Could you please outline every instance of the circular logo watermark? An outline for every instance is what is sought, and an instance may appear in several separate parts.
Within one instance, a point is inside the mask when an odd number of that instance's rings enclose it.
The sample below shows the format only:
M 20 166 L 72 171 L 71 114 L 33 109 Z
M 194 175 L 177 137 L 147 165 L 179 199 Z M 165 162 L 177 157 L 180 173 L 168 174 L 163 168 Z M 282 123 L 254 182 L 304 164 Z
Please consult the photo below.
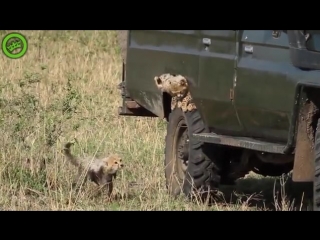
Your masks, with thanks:
M 8 57 L 12 59 L 17 59 L 23 57 L 26 53 L 28 48 L 28 44 L 26 39 L 22 34 L 18 33 L 9 33 L 3 38 L 2 43 L 2 50 L 4 54 Z

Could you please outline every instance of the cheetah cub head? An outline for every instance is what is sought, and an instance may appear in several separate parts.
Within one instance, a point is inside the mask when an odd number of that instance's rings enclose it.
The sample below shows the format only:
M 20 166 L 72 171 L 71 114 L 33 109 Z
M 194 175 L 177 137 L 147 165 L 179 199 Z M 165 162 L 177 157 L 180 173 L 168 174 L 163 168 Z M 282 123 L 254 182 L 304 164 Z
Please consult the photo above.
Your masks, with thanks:
M 157 76 L 154 78 L 157 88 L 163 92 L 167 92 L 169 94 L 173 97 L 177 96 L 179 98 L 183 97 L 187 94 L 188 90 L 188 83 L 185 77 L 184 77 L 180 75 L 174 76 L 170 74 L 164 74 L 157 77 Z
M 115 154 L 113 154 L 107 157 L 108 158 L 103 159 L 104 163 L 103 169 L 104 173 L 111 175 L 112 175 L 116 174 L 118 170 L 122 169 L 124 166 L 123 162 L 121 157 Z

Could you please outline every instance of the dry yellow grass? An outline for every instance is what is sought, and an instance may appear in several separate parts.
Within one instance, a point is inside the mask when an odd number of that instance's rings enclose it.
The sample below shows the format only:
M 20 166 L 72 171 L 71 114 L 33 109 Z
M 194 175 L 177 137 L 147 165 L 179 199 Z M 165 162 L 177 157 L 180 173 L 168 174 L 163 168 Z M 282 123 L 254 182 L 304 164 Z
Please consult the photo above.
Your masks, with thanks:
M 0 137 L 0 209 L 13 210 L 268 210 L 270 204 L 274 203 L 273 196 L 274 179 L 268 178 L 252 180 L 252 176 L 238 184 L 235 189 L 228 186 L 227 193 L 234 190 L 245 193 L 233 194 L 232 202 L 229 196 L 222 197 L 213 207 L 186 201 L 184 197 L 174 199 L 167 194 L 165 185 L 163 155 L 165 128 L 166 123 L 159 119 L 118 116 L 117 109 L 121 102 L 120 94 L 116 87 L 121 78 L 121 61 L 117 44 L 115 31 L 19 31 L 27 37 L 29 44 L 28 52 L 23 58 L 16 60 L 8 59 L 1 53 L 0 58 Z M 115 191 L 122 197 L 110 203 L 93 191 L 94 184 L 88 184 L 78 193 L 70 186 L 76 171 L 64 158 L 61 153 L 63 144 L 75 138 L 78 143 L 73 146 L 74 153 L 81 156 L 98 154 L 117 153 L 122 155 L 126 165 L 125 170 L 120 173 L 115 185 Z M 293 208 L 283 196 L 276 210 L 289 210 Z M 47 162 L 44 170 L 37 171 L 39 164 L 43 161 Z M 31 158 L 32 166 L 26 164 L 26 158 Z M 0 31 L 1 38 L 9 31 Z M 265 205 L 265 198 L 269 206 Z M 262 195 L 258 193 L 264 191 Z

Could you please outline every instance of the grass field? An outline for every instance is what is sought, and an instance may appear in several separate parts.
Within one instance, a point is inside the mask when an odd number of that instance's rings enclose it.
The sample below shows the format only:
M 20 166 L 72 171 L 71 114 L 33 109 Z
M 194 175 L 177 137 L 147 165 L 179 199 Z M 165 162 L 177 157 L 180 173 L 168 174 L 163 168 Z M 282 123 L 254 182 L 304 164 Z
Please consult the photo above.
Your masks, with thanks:
M 259 178 L 252 174 L 239 181 L 235 187 L 224 187 L 220 199 L 212 206 L 189 202 L 183 197 L 175 199 L 167 194 L 165 185 L 163 157 L 164 141 L 166 123 L 161 119 L 126 117 L 119 117 L 116 110 L 121 103 L 120 92 L 116 89 L 121 77 L 121 63 L 120 50 L 117 44 L 115 31 L 20 31 L 27 37 L 29 44 L 28 52 L 23 58 L 16 60 L 6 58 L 1 52 L 0 59 L 0 135 L 2 139 L 0 143 L 0 209 L 11 210 L 246 210 L 299 210 L 299 204 L 292 205 L 293 200 L 286 196 L 284 183 L 272 178 Z M 81 156 L 88 155 L 115 153 L 122 155 L 126 165 L 125 169 L 119 174 L 115 184 L 115 191 L 120 197 L 112 202 L 108 202 L 94 190 L 94 183 L 86 184 L 79 193 L 72 189 L 71 182 L 76 173 L 75 169 L 66 161 L 61 152 L 64 143 L 74 139 L 78 141 L 73 147 L 74 153 Z M 39 166 L 45 161 L 45 169 L 39 171 Z M 0 31 L 1 38 L 9 31 Z

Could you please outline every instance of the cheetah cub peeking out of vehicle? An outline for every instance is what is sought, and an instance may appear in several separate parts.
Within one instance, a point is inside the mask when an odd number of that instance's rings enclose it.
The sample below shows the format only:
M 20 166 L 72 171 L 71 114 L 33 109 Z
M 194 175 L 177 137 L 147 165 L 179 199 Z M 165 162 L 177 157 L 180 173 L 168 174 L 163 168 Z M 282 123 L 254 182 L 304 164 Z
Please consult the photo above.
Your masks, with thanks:
M 163 74 L 158 77 L 157 75 L 154 79 L 156 84 L 157 88 L 163 92 L 167 92 L 169 94 L 173 97 L 177 97 L 180 99 L 184 97 L 185 97 L 188 92 L 188 84 L 186 78 L 180 75 Z
M 121 157 L 115 154 L 113 154 L 105 158 L 98 158 L 92 159 L 92 157 L 82 158 L 78 158 L 71 154 L 70 148 L 72 144 L 70 142 L 64 145 L 63 153 L 70 162 L 72 164 L 78 168 L 77 182 L 79 180 L 82 174 L 85 174 L 84 183 L 89 179 L 93 182 L 102 187 L 106 189 L 109 196 L 111 195 L 113 188 L 113 181 L 116 177 L 118 171 L 124 167 Z
M 166 73 L 155 77 L 154 80 L 157 87 L 160 91 L 168 93 L 172 97 L 171 102 L 171 110 L 173 110 L 177 107 L 182 109 L 183 112 L 190 111 L 197 108 L 196 107 L 189 91 L 189 87 L 188 82 L 186 78 L 180 75 L 174 75 Z

